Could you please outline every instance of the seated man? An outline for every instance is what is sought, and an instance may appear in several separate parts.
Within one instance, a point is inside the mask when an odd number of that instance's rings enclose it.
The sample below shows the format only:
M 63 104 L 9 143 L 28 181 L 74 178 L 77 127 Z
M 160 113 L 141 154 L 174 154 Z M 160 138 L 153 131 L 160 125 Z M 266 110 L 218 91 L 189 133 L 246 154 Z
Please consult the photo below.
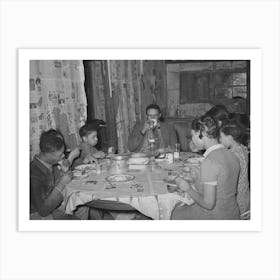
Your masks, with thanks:
M 142 152 L 146 153 L 149 148 L 149 138 L 152 133 L 156 140 L 156 149 L 175 149 L 175 144 L 178 143 L 176 132 L 172 126 L 164 122 L 160 121 L 161 117 L 161 111 L 159 106 L 155 104 L 152 104 L 146 107 L 146 116 L 147 116 L 146 120 L 140 123 L 136 123 L 130 136 L 128 140 L 128 147 L 131 152 Z
M 65 214 L 62 204 L 64 198 L 63 193 L 66 184 L 70 182 L 73 176 L 71 172 L 62 172 L 58 167 L 58 162 L 64 158 L 64 143 L 62 135 L 54 133 L 54 130 L 50 130 L 46 132 L 43 132 L 40 138 L 40 153 L 33 158 L 30 167 L 30 219 L 59 219 L 57 220 L 66 219 L 80 219 L 78 218 L 86 219 L 88 214 L 88 209 L 85 207 L 79 209 L 79 218 L 72 215 Z

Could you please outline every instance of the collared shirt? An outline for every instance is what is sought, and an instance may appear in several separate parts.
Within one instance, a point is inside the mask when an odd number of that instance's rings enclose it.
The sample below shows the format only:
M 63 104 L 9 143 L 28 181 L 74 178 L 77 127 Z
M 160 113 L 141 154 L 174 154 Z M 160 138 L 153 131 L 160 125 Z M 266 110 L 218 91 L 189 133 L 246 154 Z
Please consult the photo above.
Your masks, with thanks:
M 60 172 L 56 166 L 52 166 L 39 159 L 36 155 L 30 165 L 30 213 L 38 212 L 43 217 L 53 213 L 53 211 L 59 207 L 63 200 L 63 195 L 55 188 L 60 178 Z
M 146 149 L 147 149 L 147 142 L 145 142 L 147 135 L 148 131 L 144 136 L 141 132 L 142 131 L 145 124 L 144 120 L 143 122 L 137 122 L 134 127 L 128 139 L 128 147 L 129 151 L 134 152 L 140 152 Z M 159 123 L 160 127 L 157 132 L 159 141 L 159 148 L 175 147 L 175 144 L 178 143 L 177 135 L 175 130 L 173 126 L 165 122 L 161 122 Z M 145 147 L 143 150 L 143 146 Z
M 41 159 L 40 159 L 39 155 L 36 155 L 35 158 L 39 160 L 49 171 L 52 171 L 53 167 L 52 165 L 46 162 Z
M 212 146 L 207 149 L 203 155 L 205 158 L 213 151 L 217 149 L 223 148 L 225 147 L 221 144 L 216 144 Z

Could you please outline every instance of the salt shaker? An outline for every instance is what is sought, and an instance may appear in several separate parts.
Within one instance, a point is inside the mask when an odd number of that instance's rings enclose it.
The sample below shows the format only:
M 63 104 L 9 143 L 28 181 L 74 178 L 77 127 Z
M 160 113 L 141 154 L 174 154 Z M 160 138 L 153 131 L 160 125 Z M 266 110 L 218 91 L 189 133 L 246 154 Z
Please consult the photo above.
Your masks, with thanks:
M 96 163 L 96 172 L 97 174 L 101 174 L 101 167 L 99 163 Z
M 166 156 L 167 162 L 171 164 L 174 162 L 174 157 L 173 153 L 167 153 Z

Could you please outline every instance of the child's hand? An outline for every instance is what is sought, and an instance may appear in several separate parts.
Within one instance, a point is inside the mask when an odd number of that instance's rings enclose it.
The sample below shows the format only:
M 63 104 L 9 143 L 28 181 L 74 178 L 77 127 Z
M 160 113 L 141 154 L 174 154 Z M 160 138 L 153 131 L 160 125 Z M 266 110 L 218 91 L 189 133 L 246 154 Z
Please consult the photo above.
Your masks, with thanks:
M 68 159 L 70 163 L 71 165 L 73 161 L 73 160 L 79 156 L 80 154 L 80 150 L 78 146 L 77 148 L 76 148 L 70 152 L 69 157 L 68 155 Z
M 100 151 L 94 154 L 95 159 L 96 158 L 104 158 L 105 157 L 105 153 L 102 151 Z
M 97 163 L 97 159 L 94 157 L 89 155 L 85 158 L 84 163 L 93 163 L 93 162 Z

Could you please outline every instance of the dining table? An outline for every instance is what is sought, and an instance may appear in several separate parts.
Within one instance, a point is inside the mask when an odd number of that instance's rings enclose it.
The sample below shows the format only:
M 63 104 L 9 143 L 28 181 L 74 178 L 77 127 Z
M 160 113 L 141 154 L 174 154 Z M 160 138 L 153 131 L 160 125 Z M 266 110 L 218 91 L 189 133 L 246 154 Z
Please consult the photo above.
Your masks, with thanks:
M 154 220 L 170 220 L 172 212 L 175 206 L 179 204 L 193 205 L 194 201 L 187 193 L 170 190 L 170 185 L 168 179 L 171 173 L 176 176 L 181 173 L 195 174 L 194 170 L 199 170 L 200 162 L 189 162 L 188 158 L 194 158 L 194 153 L 181 153 L 180 158 L 172 163 L 162 160 L 156 161 L 142 169 L 128 169 L 124 174 L 112 174 L 109 168 L 101 168 L 101 170 L 91 169 L 86 171 L 85 175 L 78 178 L 74 178 L 71 182 L 66 185 L 64 191 L 64 199 L 63 203 L 66 214 L 73 214 L 79 205 L 84 205 L 92 201 L 112 201 L 128 205 L 135 209 L 146 216 Z M 111 180 L 117 175 L 122 175 L 114 178 L 121 178 L 123 180 L 117 181 Z

